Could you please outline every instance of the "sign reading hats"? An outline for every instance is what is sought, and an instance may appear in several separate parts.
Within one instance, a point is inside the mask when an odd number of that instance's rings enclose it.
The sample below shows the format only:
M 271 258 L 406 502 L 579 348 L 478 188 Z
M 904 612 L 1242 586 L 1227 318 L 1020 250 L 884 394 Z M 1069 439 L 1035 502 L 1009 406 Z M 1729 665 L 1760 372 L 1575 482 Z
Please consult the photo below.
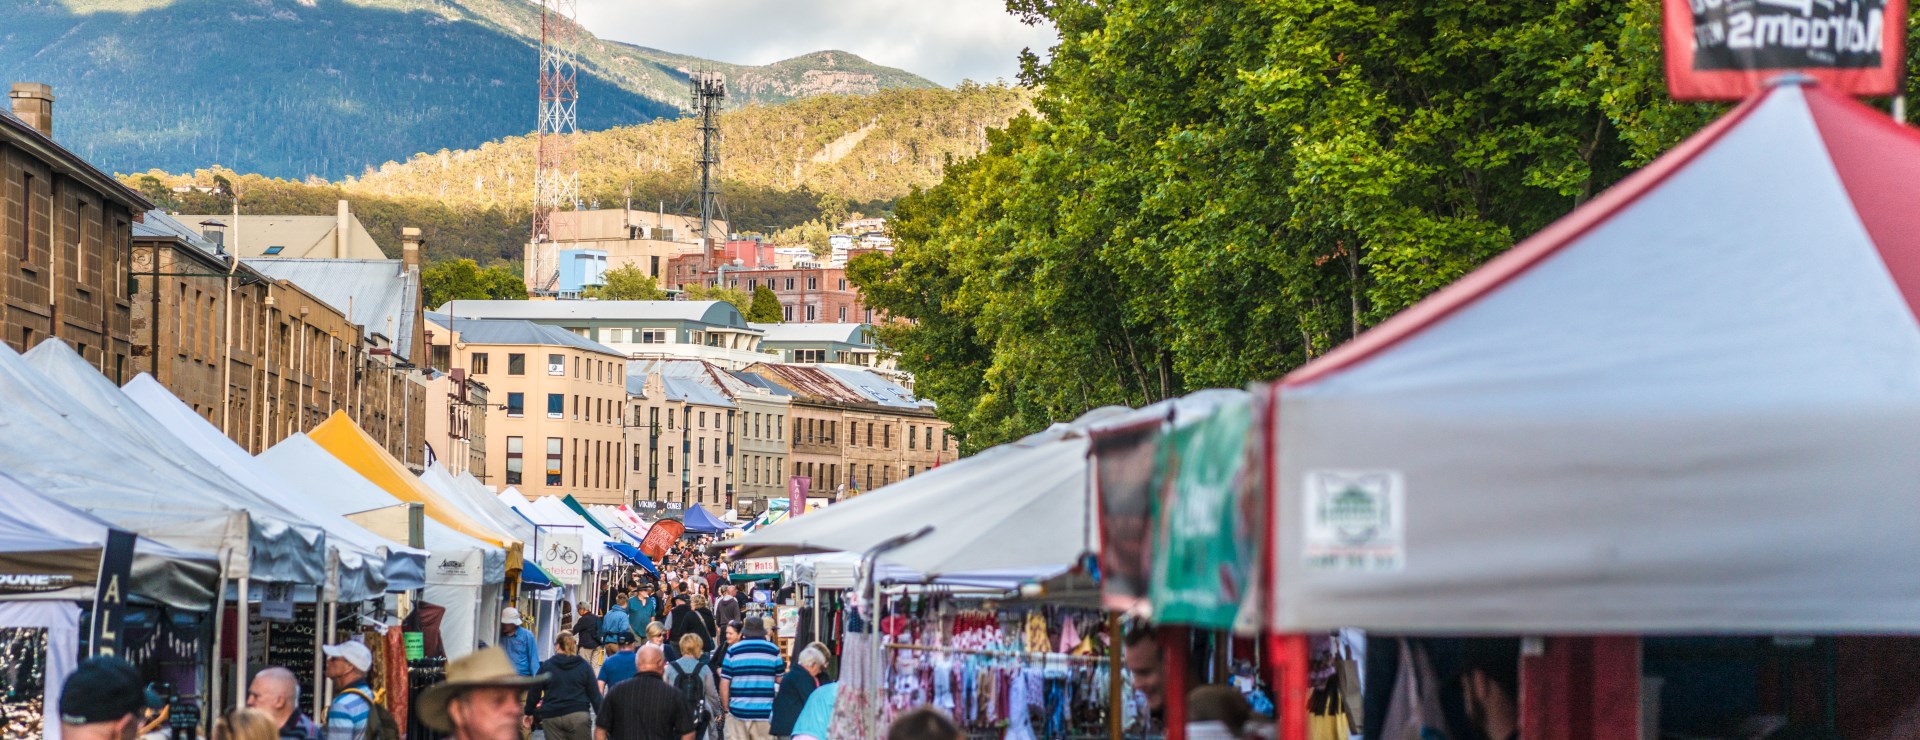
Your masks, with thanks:
M 490 688 L 526 689 L 546 684 L 548 677 L 544 674 L 530 677 L 518 675 L 504 650 L 496 647 L 475 652 L 449 663 L 446 670 L 446 680 L 428 689 L 420 695 L 417 710 L 420 721 L 438 732 L 449 733 L 454 730 L 448 706 L 452 700 L 469 691 Z
M 1855 97 L 1897 94 L 1904 57 L 1906 0 L 1663 0 L 1667 82 L 1673 97 L 1684 100 L 1739 100 L 1752 94 L 1774 78 L 1791 71 L 1809 75 L 1829 88 Z

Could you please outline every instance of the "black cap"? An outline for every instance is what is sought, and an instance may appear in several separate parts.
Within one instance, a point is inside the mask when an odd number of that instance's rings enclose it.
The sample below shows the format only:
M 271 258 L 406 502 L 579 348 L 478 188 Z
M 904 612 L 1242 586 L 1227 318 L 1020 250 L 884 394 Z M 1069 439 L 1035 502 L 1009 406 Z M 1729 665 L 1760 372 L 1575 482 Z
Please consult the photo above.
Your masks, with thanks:
M 133 665 L 118 657 L 96 657 L 81 662 L 65 682 L 60 701 L 59 713 L 61 722 L 68 725 L 80 725 L 114 721 L 136 713 L 149 702 L 149 693 Z

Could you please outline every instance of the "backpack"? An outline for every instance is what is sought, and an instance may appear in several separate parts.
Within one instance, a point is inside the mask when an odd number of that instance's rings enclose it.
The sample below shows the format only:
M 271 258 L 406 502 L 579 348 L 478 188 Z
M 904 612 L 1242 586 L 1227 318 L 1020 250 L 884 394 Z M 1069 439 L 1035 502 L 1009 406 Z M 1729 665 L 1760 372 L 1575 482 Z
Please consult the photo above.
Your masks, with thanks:
M 676 661 L 669 664 L 675 673 L 672 683 L 690 709 L 693 718 L 695 738 L 703 737 L 711 723 L 712 717 L 705 700 L 706 696 L 705 683 L 702 679 L 702 673 L 711 671 L 710 667 L 703 663 L 697 664 L 693 672 L 683 672 Z
M 400 728 L 394 715 L 385 707 L 376 701 L 368 690 L 357 688 L 345 689 L 345 693 L 358 694 L 371 705 L 366 740 L 401 740 Z

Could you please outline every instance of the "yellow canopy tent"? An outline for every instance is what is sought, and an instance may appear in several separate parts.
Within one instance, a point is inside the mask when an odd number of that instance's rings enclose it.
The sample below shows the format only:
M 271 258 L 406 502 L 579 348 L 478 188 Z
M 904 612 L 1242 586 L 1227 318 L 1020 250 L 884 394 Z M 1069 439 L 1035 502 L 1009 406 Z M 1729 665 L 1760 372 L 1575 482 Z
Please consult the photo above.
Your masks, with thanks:
M 506 569 L 511 580 L 522 567 L 523 542 L 482 524 L 466 514 L 456 505 L 446 500 L 409 471 L 343 413 L 336 411 L 329 419 L 307 432 L 309 438 L 328 452 L 400 501 L 421 503 L 426 515 L 454 530 L 502 548 L 506 551 Z

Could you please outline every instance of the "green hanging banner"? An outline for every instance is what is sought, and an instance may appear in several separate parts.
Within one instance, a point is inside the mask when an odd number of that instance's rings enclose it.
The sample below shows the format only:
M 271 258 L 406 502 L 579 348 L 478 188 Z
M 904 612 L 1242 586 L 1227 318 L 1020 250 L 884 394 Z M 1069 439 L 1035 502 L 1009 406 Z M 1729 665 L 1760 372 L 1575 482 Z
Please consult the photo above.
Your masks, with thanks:
M 1247 446 L 1253 433 L 1252 399 L 1244 392 L 1222 392 L 1183 399 L 1177 407 L 1172 428 L 1162 440 L 1161 490 L 1156 511 L 1150 592 L 1155 622 L 1219 629 L 1232 628 L 1248 583 L 1249 562 L 1240 543 L 1243 492 L 1248 484 Z

